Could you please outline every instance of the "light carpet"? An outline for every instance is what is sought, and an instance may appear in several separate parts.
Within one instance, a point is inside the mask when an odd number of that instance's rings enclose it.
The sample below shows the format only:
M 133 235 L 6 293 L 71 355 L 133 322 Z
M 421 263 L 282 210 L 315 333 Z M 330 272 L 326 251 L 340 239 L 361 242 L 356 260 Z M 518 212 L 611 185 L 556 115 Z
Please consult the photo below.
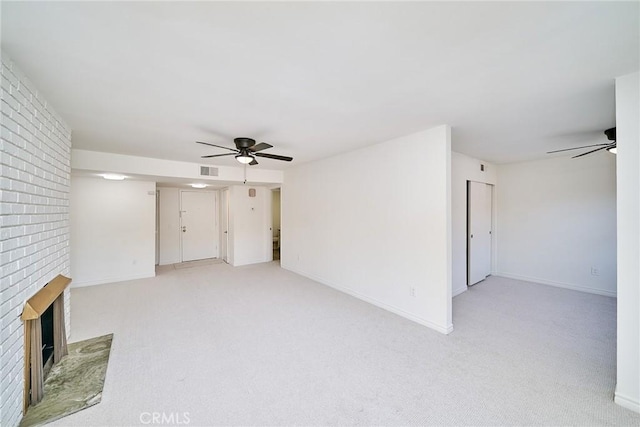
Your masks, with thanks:
M 640 416 L 613 403 L 615 381 L 616 301 L 612 298 L 501 278 L 489 278 L 454 299 L 454 331 L 449 337 L 283 269 L 276 262 L 235 268 L 223 263 L 163 272 L 154 278 L 71 290 L 72 336 L 74 340 L 112 332 L 116 333 L 102 404 L 72 415 L 53 425 L 148 425 L 153 415 L 176 424 L 204 425 L 640 425 Z

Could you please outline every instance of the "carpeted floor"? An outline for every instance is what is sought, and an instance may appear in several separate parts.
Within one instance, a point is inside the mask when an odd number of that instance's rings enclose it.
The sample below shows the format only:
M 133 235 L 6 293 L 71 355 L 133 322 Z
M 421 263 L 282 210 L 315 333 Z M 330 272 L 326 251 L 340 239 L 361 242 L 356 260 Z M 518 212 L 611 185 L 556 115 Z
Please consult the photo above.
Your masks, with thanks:
M 454 333 L 446 336 L 285 270 L 273 263 L 234 268 L 224 263 L 160 272 L 157 278 L 72 289 L 72 341 L 113 332 L 119 338 L 113 343 L 102 403 L 58 421 L 53 425 L 150 425 L 153 416 L 164 424 L 223 425 L 640 425 L 640 416 L 612 403 L 615 381 L 615 299 L 502 278 L 490 278 L 454 299 Z

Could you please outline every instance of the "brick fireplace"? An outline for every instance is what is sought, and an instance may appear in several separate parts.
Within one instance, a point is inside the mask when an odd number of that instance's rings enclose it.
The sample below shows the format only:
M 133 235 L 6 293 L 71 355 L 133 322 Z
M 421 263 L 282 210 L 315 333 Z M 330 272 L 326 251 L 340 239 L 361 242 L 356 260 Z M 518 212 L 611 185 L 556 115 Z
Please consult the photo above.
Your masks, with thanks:
M 71 130 L 53 109 L 51 105 L 3 50 L 2 54 L 1 87 L 3 105 L 1 125 L 0 232 L 1 259 L 0 288 L 3 297 L 0 306 L 0 425 L 10 427 L 18 425 L 23 413 L 25 333 L 21 315 L 26 302 L 59 274 L 70 276 L 69 199 L 71 163 Z M 67 334 L 70 329 L 68 289 L 62 293 L 65 307 L 64 318 Z

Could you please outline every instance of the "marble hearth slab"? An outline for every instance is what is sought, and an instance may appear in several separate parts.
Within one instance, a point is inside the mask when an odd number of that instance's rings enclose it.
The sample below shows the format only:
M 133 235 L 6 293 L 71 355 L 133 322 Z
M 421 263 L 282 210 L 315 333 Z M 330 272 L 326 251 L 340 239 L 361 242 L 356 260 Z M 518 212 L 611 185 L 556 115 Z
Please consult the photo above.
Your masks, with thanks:
M 87 408 L 100 402 L 109 358 L 113 334 L 107 335 L 69 344 L 68 348 L 69 354 L 53 367 L 44 384 L 44 398 L 39 404 L 30 407 L 21 422 L 20 427 L 39 426 Z

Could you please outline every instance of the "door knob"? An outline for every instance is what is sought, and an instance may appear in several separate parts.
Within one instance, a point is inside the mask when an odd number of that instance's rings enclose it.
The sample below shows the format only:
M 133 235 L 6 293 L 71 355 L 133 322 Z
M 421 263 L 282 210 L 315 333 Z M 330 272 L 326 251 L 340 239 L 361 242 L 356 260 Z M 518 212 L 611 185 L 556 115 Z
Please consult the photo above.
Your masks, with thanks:
M 186 226 L 182 226 L 182 232 L 186 232 Z

